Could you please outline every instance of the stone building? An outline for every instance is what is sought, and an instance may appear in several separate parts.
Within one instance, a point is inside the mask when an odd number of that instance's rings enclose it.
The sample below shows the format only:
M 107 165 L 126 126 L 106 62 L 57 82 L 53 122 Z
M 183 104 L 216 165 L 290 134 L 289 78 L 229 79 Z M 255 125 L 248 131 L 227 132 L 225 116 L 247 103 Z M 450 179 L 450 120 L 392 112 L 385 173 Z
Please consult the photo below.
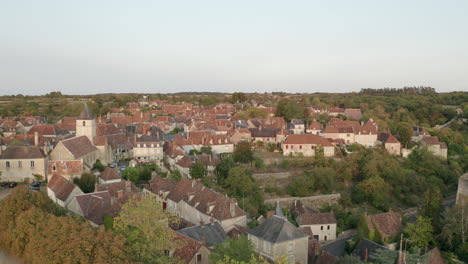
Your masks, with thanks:
M 400 156 L 401 152 L 401 144 L 391 133 L 385 142 L 385 148 L 388 152 L 388 153 L 392 155 L 396 155 Z
M 273 261 L 282 256 L 286 256 L 290 263 L 300 263 L 304 264 L 308 263 L 308 244 L 309 236 L 303 232 L 287 220 L 277 202 L 276 214 L 267 219 L 260 225 L 252 229 L 247 230 L 248 238 L 252 243 L 255 250 L 261 255 L 272 261 Z
M 459 179 L 457 193 L 456 200 L 456 204 L 467 205 L 468 205 L 468 173 L 464 173 L 466 174 L 461 175 Z
M 319 241 L 328 241 L 336 239 L 336 230 L 337 224 L 335 216 L 333 212 L 327 213 L 320 213 L 306 214 L 302 214 L 297 217 L 297 222 L 301 228 L 308 227 L 312 232 L 313 238 Z
M 10 146 L 0 154 L 0 168 L 2 180 L 20 182 L 34 180 L 34 175 L 41 175 L 44 181 L 47 176 L 47 158 L 44 154 L 41 149 L 35 146 Z
M 300 153 L 304 156 L 315 156 L 317 150 L 323 150 L 324 156 L 327 157 L 334 157 L 334 146 L 325 138 L 317 135 L 309 134 L 304 134 L 302 135 L 289 135 L 286 139 L 282 145 L 283 153 L 284 156 L 293 155 L 297 155 Z

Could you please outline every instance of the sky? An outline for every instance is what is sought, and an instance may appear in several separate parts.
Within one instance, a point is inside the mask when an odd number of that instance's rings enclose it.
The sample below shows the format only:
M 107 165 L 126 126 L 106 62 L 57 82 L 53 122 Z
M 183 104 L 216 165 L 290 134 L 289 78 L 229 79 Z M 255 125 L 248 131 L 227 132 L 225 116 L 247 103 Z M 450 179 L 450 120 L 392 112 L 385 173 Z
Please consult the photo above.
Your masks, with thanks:
M 162 0 L 85 0 L 75 1 L 53 0 L 0 0 L 0 95 L 22 94 L 39 95 L 58 90 L 66 94 L 124 93 L 226 92 L 351 92 L 366 88 L 417 86 L 432 86 L 439 92 L 456 91 L 468 91 L 468 1 L 464 0 L 341 0 L 306 0 L 302 1 L 250 0 Z

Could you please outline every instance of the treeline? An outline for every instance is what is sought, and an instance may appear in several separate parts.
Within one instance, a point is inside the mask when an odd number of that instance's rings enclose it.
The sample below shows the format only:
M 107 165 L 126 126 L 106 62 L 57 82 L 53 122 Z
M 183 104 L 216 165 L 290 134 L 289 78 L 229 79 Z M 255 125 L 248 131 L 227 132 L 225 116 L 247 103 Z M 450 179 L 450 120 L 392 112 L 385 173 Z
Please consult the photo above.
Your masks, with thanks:
M 34 264 L 41 263 L 130 263 L 127 246 L 124 237 L 116 235 L 103 229 L 96 229 L 81 218 L 68 215 L 64 209 L 56 205 L 43 192 L 32 192 L 24 186 L 19 186 L 9 196 L 0 202 L 0 244 L 0 248 L 28 263 Z
M 406 87 L 406 86 L 402 88 L 379 88 L 381 89 L 365 88 L 361 89 L 360 94 L 379 95 L 404 94 L 420 94 L 418 95 L 427 94 L 435 94 L 436 92 L 434 88 L 428 86 L 410 87 Z

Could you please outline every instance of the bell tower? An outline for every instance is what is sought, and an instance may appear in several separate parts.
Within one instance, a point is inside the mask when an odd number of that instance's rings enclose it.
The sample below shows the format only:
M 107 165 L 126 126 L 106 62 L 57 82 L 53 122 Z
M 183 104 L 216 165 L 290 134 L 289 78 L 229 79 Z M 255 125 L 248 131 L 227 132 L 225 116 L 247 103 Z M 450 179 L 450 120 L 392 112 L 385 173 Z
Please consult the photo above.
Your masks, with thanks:
M 87 104 L 85 103 L 82 111 L 79 117 L 77 118 L 76 123 L 76 136 L 83 136 L 83 135 L 87 136 L 89 140 L 93 143 L 93 140 L 96 135 L 96 123 L 94 118 L 89 109 Z

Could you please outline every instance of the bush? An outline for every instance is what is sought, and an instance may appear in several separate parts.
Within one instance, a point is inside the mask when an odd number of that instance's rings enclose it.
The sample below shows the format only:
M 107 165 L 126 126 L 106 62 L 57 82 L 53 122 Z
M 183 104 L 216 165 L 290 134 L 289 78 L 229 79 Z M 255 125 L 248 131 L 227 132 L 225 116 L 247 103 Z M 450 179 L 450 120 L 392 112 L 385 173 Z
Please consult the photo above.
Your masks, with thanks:
M 100 170 L 98 171 L 103 172 L 105 169 L 105 167 L 99 159 L 98 158 L 94 164 L 92 169 L 94 170 L 95 169 Z
M 289 169 L 290 165 L 290 164 L 289 160 L 283 160 L 280 165 L 283 169 Z

